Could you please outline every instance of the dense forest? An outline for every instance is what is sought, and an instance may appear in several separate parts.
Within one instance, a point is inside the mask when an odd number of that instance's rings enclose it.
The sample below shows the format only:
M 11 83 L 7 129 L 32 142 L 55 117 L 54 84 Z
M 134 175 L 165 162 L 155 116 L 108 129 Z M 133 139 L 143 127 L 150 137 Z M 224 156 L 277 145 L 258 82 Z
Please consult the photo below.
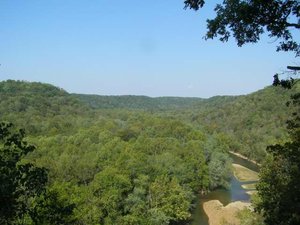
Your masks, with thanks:
M 207 99 L 170 97 L 153 98 L 142 96 L 104 96 L 71 94 L 61 89 L 48 84 L 9 80 L 0 82 L 0 121 L 14 123 L 14 129 L 24 128 L 26 133 L 25 140 L 36 147 L 21 160 L 20 165 L 30 163 L 39 168 L 45 168 L 47 172 L 47 192 L 42 196 L 26 196 L 26 210 L 21 214 L 12 216 L 9 221 L 1 221 L 1 224 L 120 224 L 144 224 L 155 225 L 188 223 L 196 196 L 219 187 L 227 187 L 231 173 L 231 162 L 227 152 L 235 151 L 260 162 L 264 159 L 266 146 L 280 142 L 288 138 L 284 123 L 288 118 L 288 109 L 285 104 L 289 99 L 290 95 L 299 90 L 299 86 L 291 90 L 284 90 L 278 87 L 269 87 L 246 96 L 219 96 Z M 59 216 L 41 217 L 54 205 L 66 209 L 51 212 Z M 1 147 L 6 145 L 0 140 Z M 41 218 L 36 218 L 37 211 Z
M 117 109 L 138 110 L 148 112 L 154 112 L 158 115 L 169 118 L 178 119 L 207 134 L 212 135 L 217 133 L 224 136 L 230 146 L 231 150 L 242 154 L 254 160 L 260 162 L 264 159 L 266 146 L 286 140 L 288 135 L 285 124 L 290 110 L 285 104 L 289 101 L 291 95 L 297 93 L 300 88 L 299 84 L 291 90 L 286 90 L 279 87 L 270 86 L 248 95 L 240 96 L 217 96 L 206 99 L 198 98 L 186 98 L 166 97 L 152 98 L 144 96 L 110 96 L 88 95 L 74 95 L 89 106 L 95 109 Z

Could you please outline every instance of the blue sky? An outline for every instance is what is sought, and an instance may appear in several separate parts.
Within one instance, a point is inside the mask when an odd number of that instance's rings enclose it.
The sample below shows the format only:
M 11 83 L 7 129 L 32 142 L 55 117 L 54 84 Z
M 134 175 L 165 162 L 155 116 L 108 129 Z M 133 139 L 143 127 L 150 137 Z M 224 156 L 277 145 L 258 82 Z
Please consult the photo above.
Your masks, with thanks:
M 153 0 L 149 1 L 131 0 L 123 1 L 95 0 L 0 0 L 0 80 L 12 79 L 44 82 L 53 84 L 71 92 L 110 95 L 120 95 L 127 94 L 157 96 L 184 96 L 207 97 L 218 95 L 233 95 L 250 93 L 271 84 L 273 73 L 284 71 L 287 65 L 298 64 L 292 53 L 277 53 L 275 40 L 263 37 L 260 43 L 247 45 L 241 48 L 237 47 L 234 40 L 224 44 L 216 40 L 202 40 L 206 30 L 205 19 L 213 17 L 214 13 L 212 9 L 217 1 L 209 1 L 205 8 L 198 12 L 183 9 L 183 0 Z

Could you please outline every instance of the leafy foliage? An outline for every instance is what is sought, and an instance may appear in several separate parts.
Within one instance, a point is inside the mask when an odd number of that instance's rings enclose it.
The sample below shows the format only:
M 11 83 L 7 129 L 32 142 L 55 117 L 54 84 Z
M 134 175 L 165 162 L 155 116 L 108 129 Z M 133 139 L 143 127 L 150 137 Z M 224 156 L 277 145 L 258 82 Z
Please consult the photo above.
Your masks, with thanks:
M 164 110 L 188 108 L 193 107 L 198 104 L 204 102 L 205 100 L 200 98 L 184 97 L 159 97 L 153 98 L 145 96 L 134 96 L 132 95 L 114 96 L 86 95 L 82 94 L 75 94 L 76 97 L 93 108 L 96 109 L 117 109 L 115 108 L 124 109 L 152 110 L 158 111 L 159 110 Z
M 269 88 L 247 96 L 232 97 L 228 96 L 219 96 L 208 99 L 193 99 L 184 103 L 185 99 L 172 99 L 162 107 L 157 106 L 169 101 L 169 99 L 155 99 L 154 103 L 146 99 L 144 103 L 142 98 L 135 103 L 135 99 L 128 96 L 122 98 L 109 96 L 112 106 L 107 101 L 104 105 L 102 96 L 84 96 L 72 95 L 52 86 L 45 85 L 45 91 L 41 91 L 44 84 L 12 81 L 0 82 L 1 101 L 0 110 L 2 119 L 14 121 L 17 126 L 29 127 L 28 140 L 38 147 L 21 160 L 48 169 L 48 185 L 46 191 L 32 200 L 24 216 L 28 224 L 102 224 L 175 224 L 189 219 L 190 213 L 196 194 L 220 187 L 227 187 L 231 172 L 229 159 L 227 154 L 228 150 L 236 150 L 254 158 L 261 153 L 268 143 L 265 139 L 275 140 L 286 136 L 284 130 L 275 131 L 286 118 L 282 112 L 280 102 L 288 96 L 276 88 Z M 27 101 L 25 110 L 20 111 L 15 107 L 21 98 Z M 256 132 L 261 138 L 251 136 Z M 269 112 L 276 112 L 272 118 Z M 263 133 L 271 128 L 272 132 Z M 257 110 L 251 111 L 254 106 Z
M 41 195 L 35 199 L 35 204 L 31 208 L 29 212 L 33 224 L 45 225 L 60 224 L 76 224 L 77 219 L 74 216 L 73 211 L 75 207 L 75 204 L 70 202 L 68 195 L 63 195 L 64 191 L 62 187 L 60 187 L 64 185 L 62 184 L 60 185 L 56 184 L 49 188 Z
M 240 224 L 243 225 L 265 225 L 264 221 L 264 217 L 260 214 L 254 212 L 248 209 L 243 209 L 238 213 L 238 217 L 240 220 Z
M 22 129 L 17 131 L 13 129 L 13 125 L 10 123 L 2 123 L 0 125 L 0 197 L 1 201 L 0 210 L 0 224 L 40 224 L 44 225 L 49 224 L 73 224 L 76 220 L 73 214 L 74 205 L 70 203 L 67 198 L 62 199 L 61 191 L 59 191 L 53 187 L 49 189 L 46 185 L 48 178 L 46 169 L 42 167 L 37 167 L 33 164 L 27 161 L 26 157 L 35 150 L 34 146 L 27 143 L 24 139 L 25 132 Z
M 215 9 L 216 15 L 215 19 L 207 20 L 207 26 L 208 30 L 206 36 L 207 39 L 212 39 L 219 36 L 221 41 L 227 41 L 231 35 L 236 39 L 238 46 L 241 46 L 247 43 L 254 43 L 260 40 L 261 35 L 266 31 L 269 33 L 269 37 L 274 37 L 281 40 L 277 48 L 277 51 L 294 51 L 297 57 L 300 55 L 300 49 L 299 42 L 293 39 L 293 34 L 292 29 L 298 30 L 300 27 L 299 21 L 300 17 L 299 7 L 300 8 L 299 1 L 295 0 L 272 0 L 268 1 L 262 0 L 226 0 L 221 3 L 216 5 Z M 198 10 L 204 6 L 205 0 L 187 0 L 184 1 L 186 8 L 190 8 L 196 10 Z
M 188 120 L 195 126 L 203 127 L 208 133 L 213 134 L 217 132 L 222 134 L 223 143 L 227 143 L 231 151 L 234 151 L 260 162 L 264 160 L 266 153 L 265 149 L 269 145 L 282 142 L 288 138 L 287 130 L 285 127 L 285 123 L 291 110 L 292 109 L 287 108 L 285 103 L 289 100 L 290 95 L 297 93 L 299 90 L 298 82 L 292 90 L 284 90 L 279 87 L 268 87 L 264 89 L 248 95 L 238 97 L 222 103 L 222 101 L 216 105 L 212 104 L 208 104 L 196 110 L 185 111 L 185 118 L 182 112 L 182 119 Z
M 45 169 L 37 167 L 30 163 L 21 163 L 22 159 L 30 152 L 34 151 L 34 146 L 27 144 L 27 142 L 23 140 L 24 136 L 24 130 L 20 130 L 16 132 L 12 132 L 12 123 L 0 123 L 0 197 L 1 201 L 0 210 L 0 224 L 10 224 L 15 220 L 24 216 L 28 211 L 28 204 L 31 198 L 41 195 L 45 187 L 47 180 L 47 174 Z
M 48 84 L 44 84 L 36 82 L 29 83 L 29 82 L 8 80 L 6 81 L 0 82 L 0 113 L 2 121 L 13 121 L 16 126 L 26 128 L 26 132 L 29 134 L 45 134 L 51 133 L 66 131 L 68 127 L 72 127 L 75 122 L 75 116 L 79 114 L 84 115 L 88 112 L 88 108 L 85 105 L 81 104 L 79 100 L 73 97 L 63 90 Z M 54 119 L 50 121 L 46 119 L 51 117 Z M 68 116 L 68 120 L 64 119 Z
M 36 83 L 7 81 L 0 83 L 3 100 L 0 108 L 3 118 L 13 120 L 19 125 L 31 124 L 29 140 L 39 147 L 23 159 L 45 168 L 49 171 L 49 181 L 47 189 L 42 195 L 35 198 L 32 205 L 28 209 L 28 223 L 45 224 L 168 224 L 189 219 L 191 207 L 196 194 L 200 191 L 207 191 L 210 187 L 209 166 L 211 162 L 212 146 L 205 147 L 208 154 L 204 155 L 204 146 L 207 138 L 202 131 L 174 118 L 145 111 L 130 111 L 126 109 L 89 109 L 86 104 L 81 102 L 71 95 L 54 87 L 47 89 L 41 93 L 39 87 L 44 84 Z M 25 110 L 20 111 L 13 106 L 22 99 L 27 99 Z M 214 158 L 214 163 L 227 152 L 220 147 L 218 156 Z M 226 178 L 221 182 L 215 182 L 213 187 L 226 186 Z M 57 94 L 47 93 L 48 90 Z M 185 101 L 180 99 L 174 102 Z
M 300 173 L 300 119 L 299 115 L 300 105 L 300 95 L 299 93 L 292 96 L 292 105 L 294 110 L 293 117 L 288 122 L 288 128 L 291 140 L 283 144 L 278 144 L 268 147 L 268 151 L 269 155 L 268 159 L 264 164 L 261 170 L 260 177 L 260 181 L 257 187 L 261 200 L 258 204 L 257 209 L 263 212 L 266 224 L 300 224 L 300 183 L 299 179 Z

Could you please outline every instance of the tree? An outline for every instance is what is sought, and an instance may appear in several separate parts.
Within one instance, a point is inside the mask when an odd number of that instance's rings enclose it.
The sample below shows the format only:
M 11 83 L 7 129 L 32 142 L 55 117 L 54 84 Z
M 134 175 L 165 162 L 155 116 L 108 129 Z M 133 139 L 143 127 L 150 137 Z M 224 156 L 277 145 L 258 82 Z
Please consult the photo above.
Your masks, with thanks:
M 238 212 L 238 217 L 240 220 L 240 225 L 265 225 L 264 220 L 264 219 L 261 214 L 253 213 L 250 209 L 246 208 Z
M 48 178 L 47 172 L 45 168 L 40 168 L 35 166 L 31 163 L 27 163 L 25 158 L 29 153 L 34 151 L 35 147 L 29 144 L 24 140 L 25 132 L 23 129 L 18 130 L 14 130 L 12 123 L 2 123 L 0 125 L 0 209 L 0 224 L 6 225 L 15 224 L 37 224 L 41 225 L 56 224 L 74 224 L 75 219 L 73 215 L 73 209 L 75 208 L 75 204 L 70 203 L 68 199 L 58 187 L 58 185 L 47 188 L 46 185 Z
M 77 218 L 75 218 L 73 212 L 75 205 L 70 198 L 69 193 L 65 193 L 64 188 L 65 189 L 67 185 L 63 183 L 55 183 L 52 187 L 47 189 L 43 194 L 36 198 L 35 203 L 31 208 L 29 214 L 34 224 L 39 225 L 48 225 L 57 224 L 64 225 L 62 224 L 68 225 L 75 224 Z
M 215 18 L 207 20 L 207 28 L 208 30 L 205 36 L 206 39 L 212 39 L 218 36 L 220 40 L 224 42 L 229 40 L 230 35 L 234 37 L 238 46 L 242 46 L 247 43 L 255 43 L 260 40 L 261 35 L 267 31 L 270 37 L 274 37 L 280 41 L 277 47 L 277 51 L 294 51 L 296 56 L 300 56 L 300 44 L 293 37 L 293 28 L 297 33 L 300 28 L 300 2 L 297 0 L 224 0 L 221 4 L 217 4 L 214 10 L 217 14 Z M 184 0 L 185 8 L 190 8 L 196 10 L 198 10 L 204 6 L 205 2 L 204 0 Z
M 292 96 L 292 104 L 295 109 L 292 119 L 287 122 L 290 136 L 290 141 L 283 144 L 278 144 L 268 147 L 269 157 L 262 167 L 260 174 L 260 180 L 257 186 L 258 192 L 261 199 L 256 208 L 264 214 L 266 224 L 289 225 L 300 224 L 300 179 L 299 181 L 300 173 L 300 93 L 299 93 Z
M 152 224 L 169 224 L 170 221 L 183 221 L 187 219 L 191 216 L 189 212 L 190 202 L 192 196 L 190 192 L 182 187 L 178 182 L 176 178 L 171 179 L 166 176 L 161 176 L 156 178 L 154 182 L 150 185 L 149 192 L 150 209 L 149 211 L 152 216 Z M 162 220 L 157 221 L 158 217 Z
M 204 38 L 211 39 L 217 37 L 224 42 L 228 41 L 230 36 L 234 37 L 238 46 L 242 46 L 247 43 L 255 43 L 259 41 L 262 34 L 268 32 L 269 37 L 277 38 L 280 41 L 277 47 L 277 51 L 293 51 L 296 56 L 300 56 L 300 44 L 293 37 L 293 30 L 298 32 L 300 28 L 300 0 L 224 0 L 222 4 L 217 4 L 215 8 L 216 18 L 207 20 L 207 32 Z M 267 148 L 269 155 L 260 172 L 260 180 L 257 186 L 258 192 L 261 199 L 257 204 L 256 210 L 260 211 L 264 216 L 266 225 L 276 224 L 279 225 L 288 224 L 300 224 L 300 118 L 300 94 L 298 90 L 298 93 L 292 96 L 292 103 L 295 108 L 295 112 L 292 119 L 288 121 L 288 127 L 290 135 L 290 140 L 283 144 L 272 145 Z M 198 10 L 204 6 L 206 0 L 184 0 L 185 8 L 189 8 Z M 289 89 L 296 85 L 294 80 L 279 80 L 277 73 L 274 77 L 274 86 L 278 85 Z
M 228 188 L 229 186 L 230 174 L 229 176 L 231 169 L 231 162 L 230 157 L 219 152 L 213 152 L 209 163 L 210 188 L 212 189 L 216 189 L 218 187 L 223 187 Z
M 124 210 L 124 206 L 125 196 L 127 196 L 130 190 L 132 190 L 132 185 L 129 176 L 116 168 L 112 167 L 107 167 L 107 168 L 96 174 L 91 187 L 95 197 L 97 197 L 97 204 L 101 210 L 102 214 L 99 214 L 99 220 L 101 224 L 110 225 L 114 224 L 118 224 Z
M 29 209 L 28 205 L 31 198 L 41 195 L 45 188 L 45 185 L 47 181 L 47 174 L 45 169 L 36 167 L 30 163 L 23 163 L 22 161 L 27 154 L 36 148 L 23 140 L 25 134 L 24 130 L 13 131 L 13 125 L 10 123 L 0 123 L 0 203 L 0 224 L 11 224 L 13 221 L 22 219 Z

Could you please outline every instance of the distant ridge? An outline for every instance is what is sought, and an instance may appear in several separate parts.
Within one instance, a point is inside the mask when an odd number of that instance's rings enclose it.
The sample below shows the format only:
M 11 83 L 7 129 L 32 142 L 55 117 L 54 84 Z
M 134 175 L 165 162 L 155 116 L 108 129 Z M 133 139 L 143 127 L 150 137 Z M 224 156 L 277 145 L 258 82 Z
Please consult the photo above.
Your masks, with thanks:
M 146 96 L 125 95 L 119 96 L 109 96 L 95 95 L 75 94 L 71 95 L 75 96 L 83 102 L 87 104 L 91 107 L 95 109 L 110 109 L 114 108 L 131 109 L 172 109 L 187 108 L 201 103 L 204 100 L 200 98 L 184 97 L 158 97 L 154 98 Z
M 221 104 L 232 101 L 238 97 L 236 96 L 215 96 L 207 99 L 195 97 L 153 97 L 133 95 L 122 95 L 118 96 L 102 95 L 75 94 L 74 94 L 71 94 L 94 109 L 110 109 L 114 108 L 127 109 L 133 109 L 156 110 L 172 110 L 179 109 L 198 108 L 203 106 L 207 104 L 215 105 L 216 104 Z
M 68 132 L 68 127 L 79 126 L 92 123 L 95 115 L 102 117 L 115 115 L 115 119 L 122 113 L 134 114 L 140 111 L 153 114 L 159 111 L 159 116 L 173 118 L 203 130 L 209 135 L 220 133 L 225 135 L 232 151 L 236 151 L 250 158 L 261 162 L 265 155 L 265 149 L 269 145 L 286 140 L 287 136 L 285 125 L 291 111 L 285 104 L 293 93 L 299 92 L 299 85 L 290 90 L 285 90 L 279 87 L 270 86 L 250 94 L 239 96 L 215 96 L 207 99 L 184 97 L 153 97 L 128 95 L 120 96 L 110 96 L 75 94 L 70 94 L 61 88 L 48 84 L 32 82 L 7 80 L 0 82 L 0 115 L 2 121 L 12 121 L 21 127 L 26 127 L 30 133 L 48 133 L 50 129 L 54 132 L 63 131 Z M 76 125 L 78 117 L 86 119 L 84 123 Z

